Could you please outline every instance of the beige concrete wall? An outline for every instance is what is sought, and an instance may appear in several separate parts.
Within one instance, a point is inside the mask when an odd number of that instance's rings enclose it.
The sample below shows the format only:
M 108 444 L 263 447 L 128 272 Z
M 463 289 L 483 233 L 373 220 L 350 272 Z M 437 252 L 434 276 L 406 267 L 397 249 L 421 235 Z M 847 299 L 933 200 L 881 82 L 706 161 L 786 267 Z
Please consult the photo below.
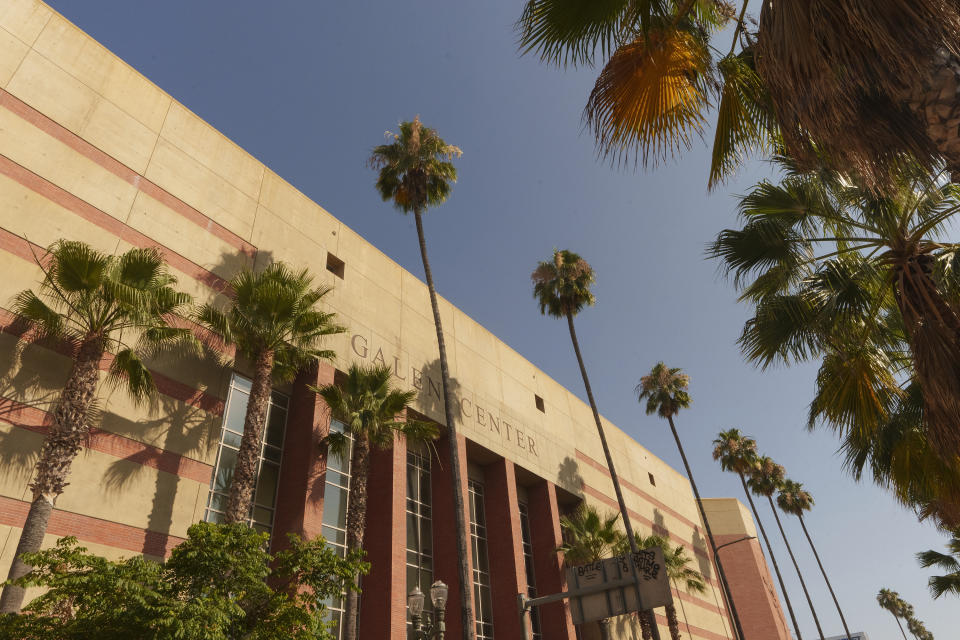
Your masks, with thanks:
M 341 370 L 354 361 L 381 361 L 395 366 L 402 383 L 421 390 L 415 408 L 442 423 L 442 410 L 433 389 L 439 386 L 436 339 L 426 285 L 43 3 L 33 0 L 6 0 L 0 8 L 0 86 L 6 93 L 0 107 L 0 153 L 10 165 L 0 169 L 0 228 L 42 247 L 60 238 L 79 239 L 109 253 L 147 242 L 166 246 L 181 287 L 202 302 L 219 298 L 210 281 L 231 276 L 239 267 L 272 259 L 310 268 L 317 278 L 335 287 L 327 302 L 350 331 L 329 341 Z M 608 477 L 595 465 L 603 460 L 589 406 L 447 301 L 440 301 L 451 369 L 460 404 L 462 431 L 469 439 L 576 494 L 608 506 L 614 494 Z M 137 470 L 122 493 L 104 494 L 105 474 L 118 463 L 101 454 L 91 454 L 76 466 L 74 483 L 58 507 L 146 527 L 142 504 L 154 500 L 151 487 L 174 484 L 164 510 L 172 514 L 169 532 L 183 536 L 188 523 L 199 517 L 202 488 L 194 481 L 162 482 L 154 469 Z M 689 547 L 700 540 L 698 515 L 687 480 L 612 424 L 604 421 L 617 469 L 631 487 L 625 492 L 628 506 L 644 520 L 660 525 Z M 134 406 L 120 394 L 104 395 L 108 430 L 212 465 L 219 418 L 186 409 L 181 402 L 168 398 L 154 412 Z M 43 370 L 45 375 L 31 387 L 17 390 L 6 384 L 0 395 L 18 394 L 19 401 L 47 406 L 68 362 L 51 353 L 34 356 L 23 366 Z M 157 361 L 152 367 L 174 380 L 223 398 L 229 373 L 212 363 L 182 365 Z M 28 259 L 3 252 L 5 278 L 0 283 L 0 307 L 8 307 L 13 293 L 36 284 L 40 271 Z M 1 495 L 23 497 L 23 471 L 0 471 Z M 717 631 L 719 615 L 687 606 L 692 623 Z M 327 251 L 346 261 L 343 281 L 324 270 Z M 1 336 L 0 357 L 12 359 L 12 337 Z M 21 449 L 35 446 L 36 434 L 22 435 Z M 534 395 L 544 398 L 545 413 L 535 408 Z M 17 377 L 19 365 L 0 374 Z

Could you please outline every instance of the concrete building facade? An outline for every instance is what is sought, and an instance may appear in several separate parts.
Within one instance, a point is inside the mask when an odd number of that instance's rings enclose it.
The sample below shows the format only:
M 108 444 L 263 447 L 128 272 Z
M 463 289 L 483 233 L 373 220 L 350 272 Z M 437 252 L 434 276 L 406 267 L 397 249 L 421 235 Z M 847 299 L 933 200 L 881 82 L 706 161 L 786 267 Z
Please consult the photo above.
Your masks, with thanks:
M 329 340 L 337 360 L 300 373 L 295 382 L 274 390 L 252 525 L 272 533 L 275 545 L 290 531 L 342 545 L 349 470 L 340 460 L 328 459 L 319 442 L 335 424 L 307 385 L 332 382 L 353 361 L 392 366 L 398 384 L 418 391 L 415 411 L 443 424 L 436 336 L 425 285 L 53 10 L 38 0 L 6 0 L 0 7 L 0 256 L 5 276 L 0 283 L 0 572 L 6 575 L 29 504 L 28 481 L 58 393 L 69 368 L 69 352 L 23 341 L 8 302 L 18 291 L 35 286 L 42 275 L 35 258 L 57 239 L 79 240 L 109 254 L 146 246 L 160 247 L 181 288 L 200 302 L 223 302 L 228 279 L 241 267 L 261 267 L 276 259 L 305 268 L 334 288 L 326 301 L 348 331 Z M 450 303 L 440 300 L 462 438 L 438 440 L 439 456 L 398 443 L 392 451 L 377 453 L 372 468 L 367 540 L 372 572 L 364 579 L 361 632 L 365 638 L 403 638 L 406 634 L 405 596 L 412 585 L 442 579 L 451 585 L 450 602 L 457 603 L 452 493 L 445 451 L 456 445 L 470 469 L 460 488 L 469 510 L 473 548 L 470 589 L 477 601 L 479 638 L 520 638 L 515 601 L 518 592 L 552 593 L 563 589 L 559 516 L 584 500 L 612 510 L 617 507 L 588 406 Z M 226 352 L 230 367 L 215 359 L 159 359 L 149 362 L 160 392 L 151 407 L 137 407 L 121 392 L 102 386 L 99 401 L 103 416 L 73 468 L 70 485 L 57 502 L 46 543 L 73 534 L 90 550 L 112 557 L 142 554 L 160 559 L 182 540 L 190 523 L 218 517 L 249 387 L 250 365 Z M 674 589 L 684 633 L 692 638 L 719 640 L 733 637 L 688 480 L 609 422 L 605 424 L 635 528 L 668 536 L 687 548 L 709 583 L 705 595 Z M 748 640 L 788 637 L 774 590 L 763 583 L 764 597 L 744 617 Z M 770 579 L 760 551 L 753 543 L 723 550 L 743 584 Z M 542 639 L 574 638 L 576 632 L 564 604 L 543 607 L 534 629 Z M 748 514 L 732 500 L 716 516 L 724 536 L 753 530 Z M 620 638 L 640 633 L 626 617 L 615 626 Z M 448 616 L 449 637 L 458 637 L 459 615 Z M 662 610 L 657 617 L 663 635 L 668 632 Z

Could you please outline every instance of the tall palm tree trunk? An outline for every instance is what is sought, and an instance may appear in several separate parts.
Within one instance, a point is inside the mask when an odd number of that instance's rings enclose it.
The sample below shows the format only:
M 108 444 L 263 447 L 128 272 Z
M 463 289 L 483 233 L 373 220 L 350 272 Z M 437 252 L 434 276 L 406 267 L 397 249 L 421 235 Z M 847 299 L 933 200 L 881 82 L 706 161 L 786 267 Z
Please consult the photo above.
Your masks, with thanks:
M 827 585 L 841 619 L 846 636 L 850 639 L 851 635 L 843 613 L 828 577 L 812 539 L 805 525 L 805 522 L 801 514 L 797 514 L 804 532 L 812 549 L 822 574 Z
M 577 337 L 572 313 L 567 312 L 566 317 L 571 338 L 599 436 L 609 472 L 611 477 L 630 547 L 633 554 L 639 552 L 617 473 L 615 468 L 602 425 L 596 402 L 594 398 Z M 656 640 L 660 640 L 659 631 L 652 609 L 650 615 L 652 637 Z M 646 613 L 641 612 L 641 617 Z
M 760 519 L 751 494 L 746 483 L 744 475 L 741 472 L 739 475 L 756 522 L 768 551 L 772 563 L 785 601 L 797 636 L 797 640 L 803 640 L 799 627 L 780 569 L 773 552 L 771 544 Z
M 895 618 L 903 636 L 904 640 L 908 640 L 905 633 L 899 617 L 898 615 L 892 612 L 891 613 Z
M 245 418 L 244 429 L 231 482 L 225 516 L 226 523 L 245 522 L 249 517 L 257 480 L 263 436 L 272 387 L 272 372 L 274 360 L 273 350 L 263 349 L 254 362 L 254 373 Z
M 679 627 L 679 622 L 675 605 L 670 604 L 666 608 L 666 615 L 668 620 L 668 624 L 671 636 L 671 640 L 680 640 L 682 638 Z
M 72 463 L 82 447 L 83 440 L 89 431 L 88 411 L 95 394 L 99 377 L 99 364 L 104 352 L 102 339 L 93 335 L 82 342 L 56 407 L 53 412 L 54 423 L 44 441 L 35 468 L 31 503 L 8 575 L 8 580 L 18 579 L 31 571 L 32 567 L 22 560 L 21 554 L 40 551 L 56 499 L 64 490 Z M 7 584 L 0 595 L 0 614 L 19 613 L 25 594 L 25 588 Z
M 786 536 L 771 496 L 767 496 L 770 506 L 774 513 L 775 519 L 795 568 L 809 606 L 815 622 L 820 639 L 824 640 L 824 637 L 819 620 L 798 564 L 793 553 Z
M 350 487 L 346 528 L 347 537 L 346 541 L 348 550 L 362 550 L 364 542 L 365 520 L 367 504 L 367 484 L 370 460 L 370 445 L 367 437 L 360 437 L 354 440 L 350 469 Z M 359 593 L 352 589 L 347 591 L 345 599 L 345 640 L 355 640 L 358 636 L 359 608 Z M 354 576 L 355 583 L 358 576 Z
M 476 633 L 471 589 L 466 588 L 470 583 L 464 504 L 462 490 L 462 471 L 459 453 L 457 431 L 453 410 L 453 403 L 450 392 L 449 373 L 445 342 L 435 288 L 428 258 L 421 211 L 417 208 L 414 212 L 418 238 L 437 334 L 442 384 L 444 396 L 444 409 L 448 432 L 451 471 L 455 518 L 455 535 L 458 554 L 458 571 L 460 584 L 461 606 L 461 623 L 463 627 L 463 637 L 467 640 L 475 640 Z
M 746 640 L 728 581 L 721 561 L 717 552 L 717 546 L 696 484 L 694 480 L 690 466 L 671 415 L 666 418 L 670 426 L 689 479 L 701 517 L 703 521 L 724 592 L 732 614 L 737 637 L 741 640 Z

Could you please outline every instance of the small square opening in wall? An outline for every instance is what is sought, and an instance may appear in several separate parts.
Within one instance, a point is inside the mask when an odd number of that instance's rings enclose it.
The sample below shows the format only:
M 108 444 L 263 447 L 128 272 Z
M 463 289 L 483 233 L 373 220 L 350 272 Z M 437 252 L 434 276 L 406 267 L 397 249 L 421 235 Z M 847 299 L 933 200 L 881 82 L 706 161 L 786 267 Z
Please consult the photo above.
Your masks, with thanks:
M 342 279 L 344 278 L 345 270 L 345 262 L 333 254 L 328 252 L 327 255 L 326 269 L 338 277 Z
M 652 473 L 648 473 L 648 475 L 649 481 L 652 486 L 656 486 L 656 484 L 654 476 Z
M 545 404 L 543 398 L 535 394 L 535 404 L 537 409 L 542 412 L 545 412 Z

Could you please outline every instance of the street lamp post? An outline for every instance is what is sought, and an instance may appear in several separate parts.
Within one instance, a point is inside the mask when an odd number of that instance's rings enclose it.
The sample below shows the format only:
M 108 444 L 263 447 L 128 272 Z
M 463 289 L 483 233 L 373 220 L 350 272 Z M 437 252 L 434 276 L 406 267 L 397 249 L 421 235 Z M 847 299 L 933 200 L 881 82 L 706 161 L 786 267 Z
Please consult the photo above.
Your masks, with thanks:
M 756 539 L 756 536 L 745 536 L 736 540 L 719 545 L 716 547 L 716 551 L 718 551 L 722 548 L 727 546 L 741 542 L 752 539 Z
M 431 585 L 430 595 L 434 608 L 433 612 L 423 612 L 425 597 L 423 593 L 416 585 L 408 595 L 407 603 L 413 624 L 414 638 L 418 640 L 444 640 L 445 626 L 445 607 L 448 595 L 448 585 L 438 580 Z

